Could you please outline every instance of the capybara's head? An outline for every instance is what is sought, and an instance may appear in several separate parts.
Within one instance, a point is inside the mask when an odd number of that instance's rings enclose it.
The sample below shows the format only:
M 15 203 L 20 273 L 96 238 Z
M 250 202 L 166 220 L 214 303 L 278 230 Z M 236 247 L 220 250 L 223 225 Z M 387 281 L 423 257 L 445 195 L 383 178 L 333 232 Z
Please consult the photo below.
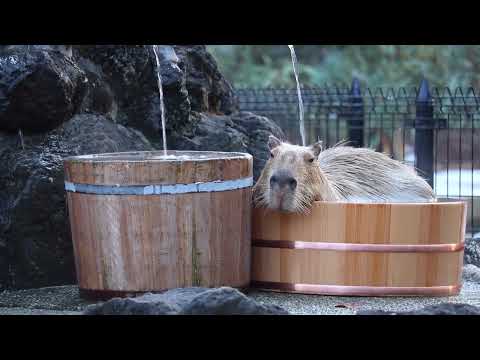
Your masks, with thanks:
M 321 193 L 321 186 L 325 183 L 323 175 L 318 165 L 318 157 L 322 149 L 322 144 L 320 141 L 312 145 L 304 147 L 283 142 L 273 136 L 269 136 L 268 146 L 270 150 L 270 156 L 253 190 L 254 205 L 275 210 L 290 212 L 308 212 L 313 202 L 318 199 L 318 194 Z

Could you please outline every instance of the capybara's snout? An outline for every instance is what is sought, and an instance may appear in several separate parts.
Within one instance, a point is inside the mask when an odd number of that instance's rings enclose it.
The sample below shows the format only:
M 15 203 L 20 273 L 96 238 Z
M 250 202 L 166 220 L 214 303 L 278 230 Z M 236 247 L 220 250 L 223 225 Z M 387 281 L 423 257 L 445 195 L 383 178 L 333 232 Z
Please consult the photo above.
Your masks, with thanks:
M 294 191 L 297 186 L 297 181 L 290 170 L 281 169 L 276 171 L 271 175 L 270 180 L 270 186 L 272 190 L 277 191 L 277 190 L 284 191 Z

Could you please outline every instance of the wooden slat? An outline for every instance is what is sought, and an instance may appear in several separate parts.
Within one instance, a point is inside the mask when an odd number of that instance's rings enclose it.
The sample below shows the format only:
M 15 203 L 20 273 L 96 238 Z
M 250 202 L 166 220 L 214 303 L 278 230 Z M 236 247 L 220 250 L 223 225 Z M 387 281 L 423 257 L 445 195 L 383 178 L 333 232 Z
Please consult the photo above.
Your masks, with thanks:
M 350 290 L 356 293 L 368 293 L 373 286 L 379 289 L 392 288 L 392 294 L 409 292 L 416 293 L 450 293 L 460 285 L 463 262 L 463 245 L 465 232 L 466 202 L 445 202 L 413 204 L 368 204 L 316 202 L 310 215 L 290 214 L 261 209 L 254 209 L 252 219 L 253 256 L 252 261 L 252 283 L 276 284 L 283 289 L 307 288 L 311 286 L 319 291 L 345 293 L 349 286 L 360 287 Z M 404 287 L 400 291 L 394 287 Z M 330 285 L 338 288 L 328 289 Z M 392 252 L 385 251 L 390 247 Z M 378 291 L 371 293 L 379 295 Z
M 162 152 L 143 152 L 138 153 L 125 153 L 123 162 L 121 156 L 114 160 L 107 156 L 102 161 L 101 157 L 91 159 L 79 157 L 64 160 L 65 180 L 74 183 L 97 185 L 140 185 L 163 184 L 188 184 L 198 182 L 206 182 L 220 180 L 233 180 L 253 176 L 253 158 L 250 154 L 232 153 L 223 159 L 218 154 L 216 159 L 213 152 L 197 152 L 195 156 L 206 156 L 202 159 L 176 161 L 170 160 L 160 160 L 150 157 L 154 155 L 161 156 Z M 171 151 L 170 154 L 184 155 L 183 154 L 194 156 L 192 152 Z
M 220 286 L 247 287 L 250 281 L 251 259 L 251 187 L 241 189 L 211 192 L 155 195 L 103 195 L 67 192 L 67 197 L 79 287 L 85 291 L 126 292 L 158 291 L 171 288 L 194 286 L 216 287 Z M 195 152 L 186 154 L 197 157 L 195 161 L 158 161 L 152 158 L 163 154 L 154 152 L 140 153 L 109 154 L 97 157 L 77 157 L 65 160 L 66 181 L 98 185 L 138 185 L 207 182 L 218 180 L 234 180 L 252 176 L 252 157 L 247 154 Z M 199 154 L 205 157 L 198 161 Z
M 459 284 L 463 258 L 463 251 L 446 253 L 381 253 L 359 252 L 346 252 L 311 250 L 276 249 L 259 247 L 253 247 L 252 268 L 252 281 L 329 285 L 360 286 L 421 287 L 428 286 L 447 286 Z
M 242 287 L 248 285 L 250 278 L 250 208 L 251 189 L 215 193 L 150 196 L 103 196 L 73 193 L 69 194 L 71 224 L 79 284 L 82 289 L 126 291 L 149 291 L 188 286 L 227 286 Z
M 261 240 L 281 240 L 376 244 L 442 244 L 459 243 L 464 240 L 466 206 L 465 202 L 451 202 L 412 204 L 364 204 L 323 202 L 315 202 L 311 215 L 306 215 L 282 213 L 258 208 L 253 210 L 253 238 Z

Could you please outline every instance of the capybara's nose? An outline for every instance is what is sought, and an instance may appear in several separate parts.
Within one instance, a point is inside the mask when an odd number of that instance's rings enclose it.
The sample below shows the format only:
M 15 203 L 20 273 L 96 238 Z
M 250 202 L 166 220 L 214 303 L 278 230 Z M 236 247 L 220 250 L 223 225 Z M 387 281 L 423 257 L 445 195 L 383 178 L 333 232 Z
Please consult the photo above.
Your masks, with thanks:
M 296 189 L 297 185 L 297 180 L 293 177 L 291 172 L 287 170 L 279 170 L 272 174 L 272 175 L 270 179 L 270 185 L 273 189 L 274 188 L 278 186 L 281 189 L 287 186 L 292 190 L 292 191 Z
M 297 182 L 294 178 L 290 178 L 288 183 L 291 189 L 294 190 L 295 190 L 295 189 L 297 186 Z

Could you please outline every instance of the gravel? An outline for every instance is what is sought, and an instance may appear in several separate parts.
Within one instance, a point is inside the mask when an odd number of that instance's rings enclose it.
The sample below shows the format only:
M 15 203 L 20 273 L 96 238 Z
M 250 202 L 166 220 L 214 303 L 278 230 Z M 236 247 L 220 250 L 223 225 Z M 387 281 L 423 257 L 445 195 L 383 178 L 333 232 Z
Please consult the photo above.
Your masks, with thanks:
M 469 281 L 464 281 L 461 292 L 458 296 L 446 297 L 346 297 L 310 295 L 283 293 L 250 290 L 245 294 L 254 300 L 267 305 L 278 305 L 292 314 L 305 315 L 354 315 L 356 311 L 365 310 L 408 311 L 446 302 L 455 303 L 464 303 L 480 307 L 480 284 Z M 95 303 L 80 299 L 77 286 L 60 286 L 44 288 L 14 291 L 5 291 L 0 294 L 0 315 L 73 315 L 80 314 L 89 305 Z
M 247 295 L 258 302 L 279 305 L 292 314 L 301 315 L 353 315 L 360 310 L 374 310 L 379 309 L 389 311 L 408 311 L 421 308 L 426 306 L 448 302 L 455 303 L 464 303 L 476 306 L 480 306 L 480 284 L 471 282 L 464 282 L 461 292 L 458 296 L 446 297 L 350 297 L 328 296 L 293 294 L 258 291 L 250 291 Z
M 0 308 L 0 315 L 80 315 L 83 313 L 79 312 L 67 311 L 51 310 L 37 309 L 33 309 L 17 307 L 12 307 L 14 308 Z
M 0 308 L 14 308 L 35 309 L 57 311 L 81 312 L 89 305 L 96 302 L 83 300 L 79 295 L 78 287 L 73 285 L 66 285 L 68 286 L 45 287 L 45 288 L 10 291 L 5 291 L 0 294 Z

